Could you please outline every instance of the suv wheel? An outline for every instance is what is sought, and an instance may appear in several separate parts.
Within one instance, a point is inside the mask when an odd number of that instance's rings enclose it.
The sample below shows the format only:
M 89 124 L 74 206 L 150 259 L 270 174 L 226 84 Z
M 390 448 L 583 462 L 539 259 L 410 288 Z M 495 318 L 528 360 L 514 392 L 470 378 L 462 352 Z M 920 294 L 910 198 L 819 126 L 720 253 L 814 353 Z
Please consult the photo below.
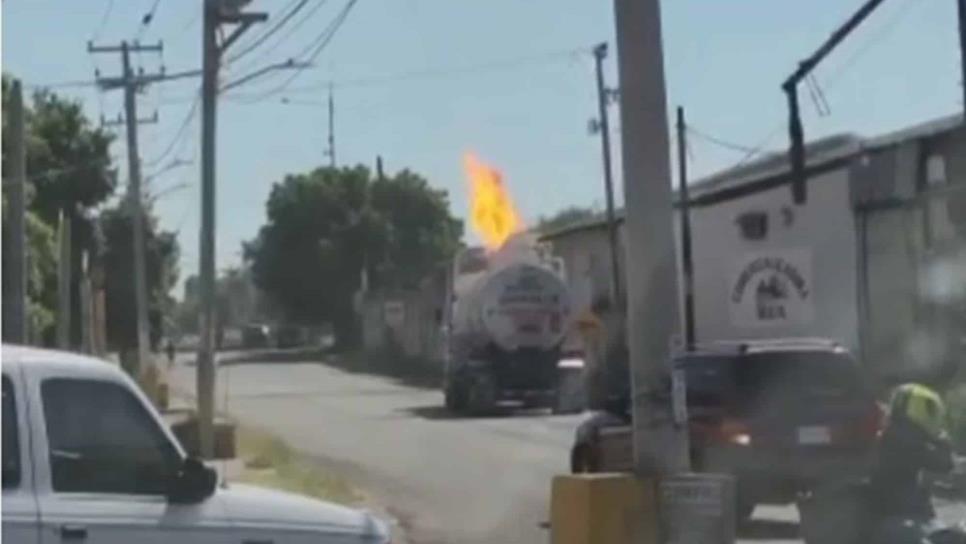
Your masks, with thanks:
M 575 474 L 586 473 L 592 473 L 597 471 L 597 464 L 593 449 L 589 444 L 576 444 L 571 451 L 571 473 Z

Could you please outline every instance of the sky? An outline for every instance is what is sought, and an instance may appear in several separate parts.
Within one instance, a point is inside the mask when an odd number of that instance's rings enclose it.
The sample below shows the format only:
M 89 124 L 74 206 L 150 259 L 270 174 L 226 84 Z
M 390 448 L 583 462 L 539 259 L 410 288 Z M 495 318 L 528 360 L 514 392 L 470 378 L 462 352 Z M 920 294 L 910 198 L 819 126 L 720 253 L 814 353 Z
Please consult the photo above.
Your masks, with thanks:
M 359 0 L 330 43 L 282 92 L 275 92 L 296 72 L 277 71 L 222 94 L 218 107 L 217 178 L 217 263 L 221 269 L 241 263 L 241 242 L 252 239 L 265 220 L 264 205 L 272 186 L 288 173 L 301 173 L 326 163 L 328 85 L 334 82 L 336 159 L 339 165 L 373 164 L 380 154 L 389 173 L 406 167 L 425 176 L 433 186 L 448 191 L 454 215 L 465 217 L 468 205 L 461 155 L 470 150 L 499 169 L 524 219 L 531 223 L 570 205 L 604 206 L 600 140 L 587 129 L 597 110 L 592 45 L 606 40 L 613 45 L 605 66 L 608 84 L 617 87 L 612 2 L 595 0 Z M 687 146 L 694 180 L 745 159 L 748 149 L 777 150 L 786 146 L 786 110 L 780 82 L 861 4 L 861 0 L 677 0 L 661 2 L 669 112 L 684 105 L 692 132 Z M 807 138 L 845 132 L 873 135 L 960 111 L 963 98 L 954 0 L 889 0 L 815 71 L 815 79 L 831 110 L 821 116 L 804 88 L 801 93 Z M 92 119 L 115 118 L 123 110 L 120 92 L 102 92 L 90 86 L 55 86 L 59 83 L 92 80 L 96 69 L 106 76 L 120 73 L 119 54 L 88 54 L 87 41 L 106 45 L 137 38 L 143 43 L 163 42 L 163 52 L 133 55 L 134 64 L 149 73 L 164 66 L 169 73 L 200 68 L 202 0 L 34 0 L 2 3 L 2 67 L 30 88 L 51 85 L 58 94 L 81 101 Z M 198 115 L 189 116 L 200 80 L 191 78 L 152 85 L 137 100 L 141 118 L 158 113 L 159 123 L 140 127 L 140 145 L 147 192 L 157 196 L 155 207 L 163 227 L 179 234 L 182 277 L 198 272 L 199 194 Z M 348 0 L 310 0 L 278 33 L 222 71 L 224 83 L 297 55 L 322 33 Z M 252 28 L 227 53 L 243 50 L 298 0 L 253 0 L 248 10 L 268 12 L 270 21 Z M 610 109 L 619 203 L 621 190 L 619 115 L 615 105 Z M 121 132 L 112 150 L 124 181 L 128 178 L 124 137 Z M 174 159 L 192 164 L 165 169 Z M 141 24 L 154 5 L 150 25 Z

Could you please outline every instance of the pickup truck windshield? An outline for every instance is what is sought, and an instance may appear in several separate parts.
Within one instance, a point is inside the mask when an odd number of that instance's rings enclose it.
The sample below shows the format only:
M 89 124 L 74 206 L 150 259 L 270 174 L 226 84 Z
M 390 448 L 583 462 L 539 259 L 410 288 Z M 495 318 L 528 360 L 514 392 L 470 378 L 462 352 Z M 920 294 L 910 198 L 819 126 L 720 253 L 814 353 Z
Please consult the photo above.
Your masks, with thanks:
M 164 494 L 170 474 L 180 465 L 177 452 L 143 405 L 132 393 L 121 386 L 110 382 L 70 379 L 50 379 L 43 382 L 41 387 L 48 438 L 53 490 L 60 492 L 86 492 L 140 494 Z

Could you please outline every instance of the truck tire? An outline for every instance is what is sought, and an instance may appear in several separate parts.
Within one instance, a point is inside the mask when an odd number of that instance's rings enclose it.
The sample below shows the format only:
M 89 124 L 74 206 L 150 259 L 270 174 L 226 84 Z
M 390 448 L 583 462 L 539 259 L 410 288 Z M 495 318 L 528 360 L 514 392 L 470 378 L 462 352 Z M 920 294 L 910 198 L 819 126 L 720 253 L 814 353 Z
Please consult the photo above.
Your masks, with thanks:
M 471 414 L 478 416 L 491 414 L 496 406 L 497 396 L 496 385 L 494 379 L 488 374 L 482 373 L 478 373 L 470 380 L 466 396 L 466 404 Z
M 558 380 L 552 396 L 551 413 L 555 415 L 574 414 L 582 412 L 584 408 L 584 402 L 581 393 L 581 374 L 565 370 L 558 372 Z
M 457 381 L 447 383 L 444 393 L 445 405 L 448 410 L 457 413 L 462 413 L 466 411 L 467 407 L 467 401 L 465 387 L 462 383 Z

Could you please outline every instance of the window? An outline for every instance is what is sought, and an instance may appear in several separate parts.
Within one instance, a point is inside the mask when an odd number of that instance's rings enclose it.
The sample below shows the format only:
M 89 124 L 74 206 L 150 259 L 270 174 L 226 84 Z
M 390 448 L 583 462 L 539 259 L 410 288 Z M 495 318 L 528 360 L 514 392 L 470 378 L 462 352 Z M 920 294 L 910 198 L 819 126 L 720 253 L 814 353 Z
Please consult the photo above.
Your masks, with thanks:
M 21 477 L 19 435 L 14 393 L 12 383 L 5 374 L 2 379 L 2 485 L 4 489 L 18 487 Z
M 110 382 L 70 379 L 52 379 L 44 381 L 41 388 L 48 438 L 53 490 L 60 492 L 91 492 L 137 494 L 163 494 L 172 473 L 178 469 L 180 462 L 179 455 L 142 403 L 124 387 Z

